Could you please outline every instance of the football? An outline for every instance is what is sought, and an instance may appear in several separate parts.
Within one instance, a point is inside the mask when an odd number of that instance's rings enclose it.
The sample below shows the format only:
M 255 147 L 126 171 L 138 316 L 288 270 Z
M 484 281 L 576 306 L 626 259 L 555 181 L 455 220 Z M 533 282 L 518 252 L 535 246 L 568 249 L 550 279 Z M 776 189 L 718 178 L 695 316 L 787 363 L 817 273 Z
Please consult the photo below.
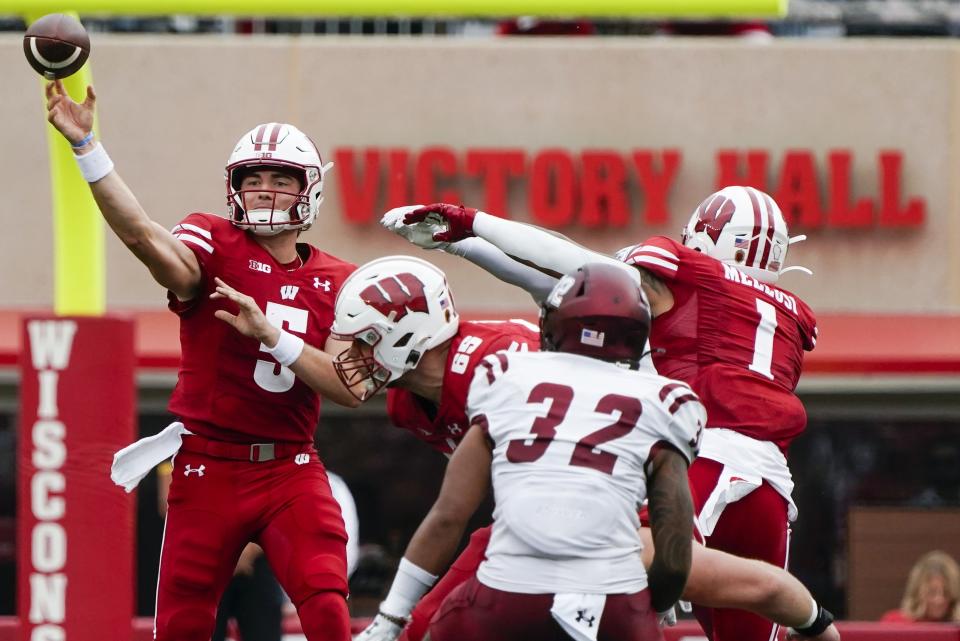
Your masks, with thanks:
M 88 58 L 90 49 L 89 36 L 80 22 L 73 17 L 63 14 L 48 14 L 34 22 L 26 31 L 23 42 L 24 52 L 28 61 L 34 70 L 50 80 L 68 77 L 80 69 Z

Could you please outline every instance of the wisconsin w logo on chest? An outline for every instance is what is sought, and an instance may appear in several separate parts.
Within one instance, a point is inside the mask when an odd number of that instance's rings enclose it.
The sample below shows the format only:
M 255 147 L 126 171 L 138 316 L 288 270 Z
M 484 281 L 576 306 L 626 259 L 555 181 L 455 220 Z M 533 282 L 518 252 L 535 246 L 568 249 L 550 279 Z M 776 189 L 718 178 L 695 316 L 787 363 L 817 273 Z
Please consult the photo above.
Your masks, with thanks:
M 424 285 L 417 277 L 410 273 L 402 273 L 386 277 L 380 280 L 361 291 L 360 297 L 364 302 L 395 322 L 400 320 L 410 312 L 428 312 L 428 305 L 425 294 Z
M 299 286 L 289 285 L 285 285 L 280 288 L 281 300 L 294 300 L 299 290 Z

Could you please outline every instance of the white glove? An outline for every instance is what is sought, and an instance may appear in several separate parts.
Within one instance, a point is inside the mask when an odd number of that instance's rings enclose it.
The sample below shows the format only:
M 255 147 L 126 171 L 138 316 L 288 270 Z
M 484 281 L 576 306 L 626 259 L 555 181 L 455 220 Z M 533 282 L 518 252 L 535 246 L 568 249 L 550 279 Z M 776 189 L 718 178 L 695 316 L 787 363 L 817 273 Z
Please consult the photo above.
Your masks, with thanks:
M 394 620 L 388 619 L 384 614 L 377 614 L 369 626 L 356 636 L 353 637 L 354 641 L 393 641 L 398 638 L 404 627 Z
M 657 615 L 658 624 L 662 627 L 674 627 L 677 623 L 677 619 L 676 610 L 673 606 L 662 612 L 658 612 Z
M 433 234 L 447 230 L 441 218 L 430 215 L 425 221 L 419 223 L 405 224 L 402 219 L 408 214 L 418 209 L 422 206 L 420 205 L 398 207 L 390 210 L 383 215 L 380 221 L 381 226 L 403 237 L 413 244 L 424 249 L 446 250 L 450 243 L 433 240 Z

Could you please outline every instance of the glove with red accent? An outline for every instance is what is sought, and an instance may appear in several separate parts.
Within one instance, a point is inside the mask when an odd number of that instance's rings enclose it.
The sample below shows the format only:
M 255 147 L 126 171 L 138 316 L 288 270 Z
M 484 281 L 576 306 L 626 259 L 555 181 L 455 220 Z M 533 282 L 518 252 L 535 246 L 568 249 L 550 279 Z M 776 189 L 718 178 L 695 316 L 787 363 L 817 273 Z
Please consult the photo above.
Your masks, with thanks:
M 419 208 L 408 214 L 403 219 L 404 224 L 411 224 L 423 222 L 445 226 L 447 230 L 433 234 L 433 240 L 440 242 L 456 242 L 474 236 L 473 225 L 477 213 L 477 209 L 442 203 L 436 203 Z

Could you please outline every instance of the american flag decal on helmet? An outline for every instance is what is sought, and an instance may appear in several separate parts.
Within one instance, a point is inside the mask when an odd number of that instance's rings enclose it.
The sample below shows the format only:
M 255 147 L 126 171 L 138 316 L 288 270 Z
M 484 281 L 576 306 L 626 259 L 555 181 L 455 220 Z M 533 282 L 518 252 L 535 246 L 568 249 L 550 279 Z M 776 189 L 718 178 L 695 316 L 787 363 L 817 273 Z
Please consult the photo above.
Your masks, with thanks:
M 586 328 L 582 328 L 580 342 L 585 345 L 600 347 L 603 347 L 605 342 L 605 336 L 604 332 L 591 330 Z

